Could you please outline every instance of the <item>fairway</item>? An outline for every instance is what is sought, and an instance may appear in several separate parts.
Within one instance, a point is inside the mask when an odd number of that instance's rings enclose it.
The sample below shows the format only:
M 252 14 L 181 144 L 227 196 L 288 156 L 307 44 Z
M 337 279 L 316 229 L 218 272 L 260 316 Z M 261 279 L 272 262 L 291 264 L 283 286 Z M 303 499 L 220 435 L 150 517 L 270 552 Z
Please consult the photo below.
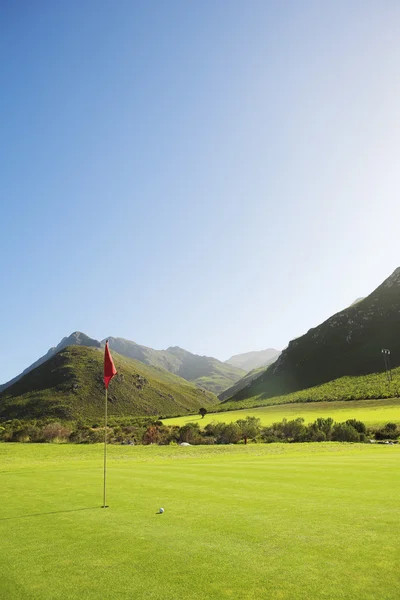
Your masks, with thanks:
M 400 447 L 392 446 L 322 444 L 172 447 L 109 447 L 109 509 L 99 509 L 102 497 L 102 446 L 0 444 L 1 513 L 0 596 L 8 600 L 104 599 L 206 599 L 210 598 L 269 599 L 398 599 L 400 595 L 398 538 L 400 529 L 398 514 Z M 161 506 L 166 509 L 163 515 L 155 514 Z
M 209 413 L 203 419 L 198 415 L 179 417 L 163 420 L 164 425 L 184 425 L 190 422 L 197 422 L 202 427 L 211 422 L 231 422 L 251 416 L 258 417 L 263 425 L 269 425 L 285 418 L 289 420 L 300 417 L 304 418 L 306 424 L 311 422 L 320 417 L 331 417 L 337 422 L 342 422 L 354 418 L 362 421 L 368 426 L 379 426 L 391 422 L 400 423 L 400 398 L 393 399 L 328 402 L 293 403 L 223 412 Z

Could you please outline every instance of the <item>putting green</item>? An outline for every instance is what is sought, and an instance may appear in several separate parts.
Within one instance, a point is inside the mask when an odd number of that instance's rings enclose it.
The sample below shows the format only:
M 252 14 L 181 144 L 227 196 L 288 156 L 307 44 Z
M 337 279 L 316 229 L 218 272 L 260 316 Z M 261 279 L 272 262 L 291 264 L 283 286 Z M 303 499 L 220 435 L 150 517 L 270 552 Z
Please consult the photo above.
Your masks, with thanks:
M 0 444 L 0 573 L 0 597 L 6 600 L 183 599 L 291 599 L 396 600 L 400 597 L 399 546 L 400 446 L 321 444 L 281 444 L 237 446 L 159 447 L 109 446 L 108 509 L 99 508 L 102 497 L 102 446 Z M 165 514 L 155 514 L 162 505 Z
M 300 417 L 304 418 L 307 424 L 320 417 L 331 417 L 337 422 L 342 422 L 354 418 L 362 421 L 369 426 L 377 426 L 392 422 L 400 423 L 400 398 L 392 399 L 348 401 L 333 402 L 294 403 L 247 409 L 207 414 L 203 419 L 198 415 L 179 417 L 163 420 L 163 424 L 181 426 L 191 422 L 197 422 L 202 427 L 213 421 L 229 423 L 250 416 L 254 416 L 260 419 L 263 425 L 268 425 L 280 421 L 284 418 L 293 419 Z

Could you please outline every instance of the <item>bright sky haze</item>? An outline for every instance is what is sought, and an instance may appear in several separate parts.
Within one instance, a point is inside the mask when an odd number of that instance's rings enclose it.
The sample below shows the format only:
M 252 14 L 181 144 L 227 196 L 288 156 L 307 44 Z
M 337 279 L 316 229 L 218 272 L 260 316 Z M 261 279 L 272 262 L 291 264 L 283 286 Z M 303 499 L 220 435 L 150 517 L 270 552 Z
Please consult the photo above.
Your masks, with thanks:
M 259 0 L 127 1 L 1 2 L 0 6 L 1 156 L 2 219 L 0 223 L 2 344 L 0 383 L 13 377 L 76 329 L 98 339 L 113 335 L 159 349 L 175 345 L 224 360 L 234 354 L 271 347 L 280 348 L 361 296 L 369 294 L 399 265 L 400 120 L 399 35 L 400 3 L 395 0 L 277 1 Z

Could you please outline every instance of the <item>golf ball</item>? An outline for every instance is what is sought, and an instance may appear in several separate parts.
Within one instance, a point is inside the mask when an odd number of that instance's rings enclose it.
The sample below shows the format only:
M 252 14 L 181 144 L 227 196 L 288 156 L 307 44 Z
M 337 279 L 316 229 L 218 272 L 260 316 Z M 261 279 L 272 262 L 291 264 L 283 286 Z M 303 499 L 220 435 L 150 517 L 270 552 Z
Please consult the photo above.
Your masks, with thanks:
M 164 508 L 160 508 L 159 511 L 160 513 L 164 513 Z

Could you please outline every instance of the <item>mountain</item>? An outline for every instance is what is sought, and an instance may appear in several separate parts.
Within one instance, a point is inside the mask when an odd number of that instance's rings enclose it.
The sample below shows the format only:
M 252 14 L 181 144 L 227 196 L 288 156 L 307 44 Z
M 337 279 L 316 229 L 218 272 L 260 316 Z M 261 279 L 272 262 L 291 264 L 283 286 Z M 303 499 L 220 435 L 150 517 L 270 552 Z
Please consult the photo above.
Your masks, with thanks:
M 263 373 L 265 372 L 265 366 L 261 366 L 252 370 L 231 387 L 225 390 L 218 395 L 219 400 L 222 402 L 226 401 L 237 394 L 240 391 L 247 387 L 249 387 L 252 382 Z
M 58 345 L 49 349 L 47 353 L 25 369 L 22 373 L 0 386 L 0 392 L 11 386 L 28 373 L 48 360 L 60 351 L 68 346 L 74 345 L 100 348 L 101 344 L 100 342 L 87 336 L 86 334 L 77 331 L 66 337 L 64 337 Z
M 171 347 L 166 350 L 155 350 L 122 338 L 108 337 L 109 345 L 112 350 L 122 355 L 139 361 L 148 365 L 164 369 L 216 394 L 231 386 L 245 374 L 243 370 L 209 357 L 195 355 L 178 347 Z M 101 342 L 91 338 L 81 332 L 74 332 L 68 337 L 63 338 L 57 346 L 50 348 L 48 352 L 28 367 L 20 374 L 4 384 L 0 385 L 0 392 L 8 388 L 31 371 L 47 361 L 61 350 L 69 346 L 83 346 L 101 348 L 105 343 L 105 339 Z
M 250 386 L 238 392 L 232 399 L 237 400 L 257 396 L 267 398 L 315 386 L 343 376 L 352 375 L 360 375 L 382 371 L 384 367 L 382 348 L 390 349 L 391 366 L 400 366 L 400 267 L 373 292 L 367 297 L 333 316 L 317 327 L 311 329 L 304 335 L 292 341 L 275 362 L 259 377 L 252 382 Z
M 261 350 L 263 351 L 254 351 L 233 356 L 224 363 L 244 370 L 248 372 L 263 366 L 267 366 L 276 360 L 280 354 L 280 350 L 272 349 Z
M 102 344 L 105 344 L 107 338 L 108 340 L 110 349 L 122 355 L 139 361 L 146 364 L 166 369 L 167 371 L 174 372 L 179 369 L 179 361 L 166 350 L 155 350 L 153 349 L 122 338 L 116 338 L 111 336 L 102 340 Z
M 75 346 L 68 346 L 49 358 L 46 362 L 33 369 L 0 393 L 0 419 L 42 418 L 49 417 L 74 420 L 78 419 L 93 420 L 101 419 L 104 412 L 103 353 L 95 347 Z M 113 352 L 113 359 L 118 372 L 110 384 L 108 410 L 110 416 L 125 416 L 160 415 L 164 416 L 196 412 L 201 407 L 210 408 L 218 402 L 216 396 L 160 368 L 146 365 Z
M 216 394 L 233 385 L 245 374 L 244 370 L 210 357 L 196 355 L 178 347 L 170 347 L 165 350 L 155 350 L 121 338 L 108 337 L 109 347 L 120 354 L 137 360 L 149 365 L 160 367 Z

